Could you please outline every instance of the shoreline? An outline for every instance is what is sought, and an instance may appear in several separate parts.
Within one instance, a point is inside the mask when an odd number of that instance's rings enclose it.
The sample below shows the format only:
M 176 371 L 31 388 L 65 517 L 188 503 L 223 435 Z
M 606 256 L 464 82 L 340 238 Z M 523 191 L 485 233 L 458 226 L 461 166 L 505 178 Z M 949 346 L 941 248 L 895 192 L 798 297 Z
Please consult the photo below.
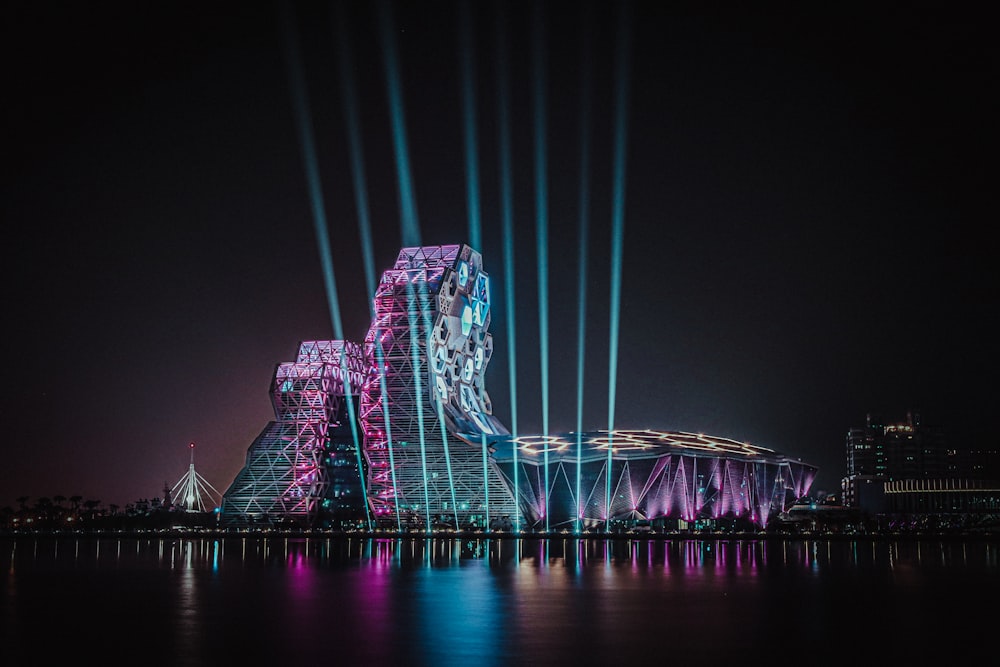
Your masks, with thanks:
M 42 538 L 65 539 L 239 539 L 253 538 L 262 539 L 277 538 L 345 540 L 358 539 L 391 540 L 475 540 L 479 541 L 540 540 L 649 541 L 895 541 L 901 540 L 1000 541 L 1000 532 L 919 532 L 836 533 L 814 532 L 789 533 L 777 532 L 715 532 L 681 531 L 602 533 L 593 532 L 576 534 L 567 532 L 527 533 L 469 531 L 413 532 L 379 531 L 340 531 L 316 529 L 209 529 L 157 529 L 70 531 L 0 531 L 0 539 L 35 539 Z

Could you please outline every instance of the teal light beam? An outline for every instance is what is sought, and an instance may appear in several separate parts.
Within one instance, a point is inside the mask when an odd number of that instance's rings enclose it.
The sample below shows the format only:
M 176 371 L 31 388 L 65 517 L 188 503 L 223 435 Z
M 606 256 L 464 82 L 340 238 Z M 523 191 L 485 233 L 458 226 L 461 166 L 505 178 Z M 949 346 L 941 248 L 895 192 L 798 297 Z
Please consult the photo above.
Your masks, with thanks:
M 444 406 L 440 400 L 436 400 L 437 415 L 440 427 L 440 431 L 443 444 L 449 482 L 450 495 L 453 517 L 455 528 L 457 531 L 461 527 L 459 523 L 457 502 L 453 477 L 452 467 L 449 450 L 448 437 L 444 413 Z
M 365 280 L 367 294 L 374 297 L 376 289 L 376 274 L 369 207 L 368 202 L 364 157 L 361 142 L 361 126 L 356 82 L 354 77 L 355 67 L 352 55 L 350 36 L 346 28 L 347 20 L 343 3 L 337 3 L 338 17 L 336 32 L 339 49 L 339 65 L 342 105 L 346 126 L 351 161 L 352 181 L 357 211 Z M 374 306 L 372 298 L 369 298 L 370 315 L 374 318 Z
M 456 531 L 460 527 L 459 523 L 453 471 L 443 406 L 439 397 L 435 395 L 433 401 L 436 407 L 448 480 L 448 486 Z M 421 308 L 420 314 L 423 331 L 429 333 L 432 327 L 430 304 L 426 298 L 422 298 L 420 302 Z M 422 419 L 423 411 L 419 410 L 418 419 L 422 434 L 424 428 Z M 417 384 L 419 395 L 423 395 L 419 380 Z
M 546 55 L 544 47 L 544 17 L 542 13 L 542 3 L 536 3 L 533 8 L 534 98 L 535 175 L 536 193 L 536 230 L 537 254 L 540 358 L 543 436 L 548 437 L 549 431 L 548 322 L 548 244 L 546 112 Z M 544 494 L 545 532 L 549 532 L 549 449 L 547 443 L 543 451 L 544 479 L 545 483 Z
M 488 468 L 488 447 L 485 433 L 481 433 L 481 446 L 483 466 L 484 494 L 484 500 L 486 511 L 486 515 L 485 532 L 489 533 L 491 528 L 490 515 L 489 485 Z
M 592 68 L 591 56 L 592 4 L 588 2 L 584 9 L 582 32 L 581 66 L 580 77 L 581 89 L 580 154 L 579 229 L 578 264 L 579 268 L 578 287 L 578 338 L 576 443 L 577 449 L 576 481 L 576 532 L 580 533 L 584 510 L 582 494 L 582 430 L 585 377 L 586 305 L 590 199 L 589 173 L 590 167 L 590 143 L 592 96 L 591 76 Z
M 374 318 L 375 274 L 374 254 L 368 205 L 364 158 L 361 143 L 360 123 L 350 39 L 346 27 L 347 21 L 343 4 L 337 4 L 339 19 L 336 23 L 336 31 L 339 48 L 339 67 L 342 103 L 351 160 L 352 178 L 358 221 L 366 288 L 369 299 L 370 316 Z M 368 498 L 362 458 L 361 441 L 355 434 L 357 428 L 353 413 L 353 402 L 348 398 L 348 409 L 351 416 L 351 426 L 355 444 L 359 474 L 361 478 L 363 497 Z M 365 512 L 370 531 L 371 527 L 370 512 Z M 391 459 L 391 442 L 390 438 L 389 445 Z
M 408 151 L 408 143 L 405 125 L 405 116 L 401 88 L 393 21 L 390 4 L 387 0 L 378 1 L 387 90 L 399 189 L 402 241 L 404 247 L 421 246 L 420 229 L 412 183 Z
M 350 385 L 350 371 L 345 347 L 341 350 L 340 359 L 340 366 L 343 383 L 345 399 L 356 458 L 359 480 L 361 487 L 362 498 L 368 499 L 368 494 L 362 458 L 362 440 L 359 436 L 358 429 L 358 422 Z M 369 531 L 372 527 L 371 512 L 366 510 L 365 515 L 366 524 Z M 336 339 L 345 343 L 342 330 L 339 334 L 335 334 Z
M 496 21 L 498 124 L 499 183 L 503 242 L 503 250 L 507 345 L 509 351 L 508 368 L 512 439 L 516 439 L 518 435 L 516 330 L 515 286 L 514 282 L 515 268 L 515 237 L 513 221 L 513 199 L 509 105 L 509 68 L 507 46 L 506 13 L 501 10 Z M 512 445 L 515 506 L 519 501 L 519 479 L 516 441 Z M 514 533 L 521 533 L 521 509 L 515 507 Z
M 396 164 L 399 190 L 401 234 L 404 247 L 418 247 L 422 245 L 420 230 L 410 171 L 404 112 L 395 39 L 395 32 L 390 4 L 387 0 L 378 0 L 380 30 Z M 425 431 L 420 357 L 421 353 L 418 313 L 414 313 L 415 303 L 421 295 L 416 294 L 409 276 L 407 280 L 408 304 L 408 321 L 410 336 L 412 374 L 415 380 L 416 408 L 418 423 L 427 528 L 428 533 L 432 532 L 428 490 L 426 459 L 426 438 Z M 426 342 L 422 349 L 426 351 Z
M 411 334 L 410 339 L 410 346 L 412 373 L 415 385 L 416 404 L 416 410 L 420 443 L 421 465 L 424 480 L 423 487 L 425 516 L 426 520 L 426 532 L 431 534 L 433 526 L 430 510 L 427 470 L 427 464 L 424 415 L 421 397 L 423 393 L 422 382 L 422 373 L 420 361 L 422 355 L 417 334 L 419 330 L 418 318 L 421 317 L 424 307 L 423 303 L 415 304 L 416 299 L 414 293 L 410 276 L 406 276 L 409 293 L 408 304 L 408 317 Z
M 344 335 L 326 216 L 313 132 L 313 126 L 302 68 L 294 12 L 288 3 L 282 5 L 282 22 L 285 38 L 285 53 L 293 104 L 305 171 L 327 298 L 335 339 L 344 341 Z M 340 367 L 362 493 L 362 497 L 368 498 L 361 458 L 361 447 L 350 383 L 347 361 L 342 349 L 340 360 Z M 371 514 L 365 511 L 367 528 L 371 529 Z
M 390 462 L 390 473 L 392 481 L 395 512 L 397 528 L 397 532 L 402 532 L 402 528 L 399 509 L 396 472 L 390 418 L 388 394 L 384 368 L 385 364 L 384 357 L 384 352 L 381 341 L 382 329 L 376 329 L 375 336 L 375 350 L 378 367 L 378 374 L 380 386 L 381 402 L 386 433 L 385 432 Z
M 285 53 L 293 105 L 306 178 L 314 226 L 321 263 L 325 288 L 334 331 L 342 331 L 342 323 L 327 227 L 327 223 L 314 140 L 312 122 L 299 54 L 295 17 L 288 3 L 282 3 L 282 21 L 285 38 Z
M 463 120 L 467 189 L 467 198 L 469 241 L 470 245 L 477 250 L 482 251 L 481 238 L 481 219 L 478 164 L 479 160 L 476 128 L 477 122 L 476 91 L 474 69 L 475 57 L 470 2 L 459 1 L 459 22 L 460 58 L 462 84 Z
M 546 55 L 544 44 L 545 18 L 542 13 L 542 3 L 536 3 L 533 7 L 534 101 L 535 173 L 536 195 L 536 226 L 538 285 L 539 331 L 543 437 L 549 435 L 549 348 L 548 297 L 548 229 L 546 115 Z M 545 532 L 549 532 L 549 449 L 547 443 L 543 451 L 544 479 L 545 483 L 544 494 Z
M 470 2 L 460 1 L 459 6 L 459 21 L 460 59 L 462 82 L 465 151 L 469 240 L 470 245 L 477 250 L 482 250 L 481 227 L 481 211 L 478 164 L 479 160 L 476 128 L 477 122 L 476 93 L 474 70 L 475 54 L 473 39 L 473 18 L 471 14 Z M 489 504 L 488 452 L 485 432 L 481 436 L 481 443 L 486 514 L 486 532 L 490 529 Z
M 608 446 L 606 499 L 607 507 L 606 530 L 610 530 L 611 506 L 611 473 L 615 416 L 620 318 L 624 230 L 627 125 L 630 38 L 631 18 L 629 5 L 625 3 L 620 8 L 616 49 L 616 88 L 614 102 L 614 136 L 611 249 L 611 280 L 608 425 L 609 437 Z

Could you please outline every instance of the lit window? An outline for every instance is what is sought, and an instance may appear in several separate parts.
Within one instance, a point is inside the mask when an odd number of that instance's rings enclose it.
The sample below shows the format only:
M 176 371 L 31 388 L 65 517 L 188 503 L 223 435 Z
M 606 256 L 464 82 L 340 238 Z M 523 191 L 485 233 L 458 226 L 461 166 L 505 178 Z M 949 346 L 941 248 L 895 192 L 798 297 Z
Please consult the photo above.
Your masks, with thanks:
M 467 336 L 471 331 L 473 320 L 472 308 L 467 303 L 463 308 L 461 318 L 462 335 Z
M 489 280 L 487 274 L 480 273 L 476 282 L 475 297 L 480 300 L 488 304 L 490 300 L 489 291 Z

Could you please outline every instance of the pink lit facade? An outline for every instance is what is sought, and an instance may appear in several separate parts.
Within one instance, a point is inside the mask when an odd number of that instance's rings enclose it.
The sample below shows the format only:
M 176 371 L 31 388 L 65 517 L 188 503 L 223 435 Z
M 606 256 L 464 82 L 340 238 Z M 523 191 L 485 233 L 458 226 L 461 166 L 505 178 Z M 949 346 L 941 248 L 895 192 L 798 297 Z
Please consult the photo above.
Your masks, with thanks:
M 639 431 L 620 430 L 548 436 L 527 436 L 495 442 L 494 458 L 511 490 L 516 487 L 526 529 L 537 529 L 547 524 L 551 530 L 573 529 L 594 530 L 614 525 L 628 527 L 640 522 L 676 527 L 678 520 L 690 524 L 703 520 L 733 519 L 764 527 L 770 518 L 807 493 L 818 470 L 813 466 L 762 447 L 725 438 L 683 432 Z M 608 493 L 608 448 L 612 448 L 610 460 L 610 503 Z M 548 449 L 548 475 L 543 463 Z
M 518 509 L 490 457 L 486 442 L 509 432 L 492 414 L 492 405 L 485 387 L 485 374 L 492 352 L 489 276 L 483 269 L 481 255 L 465 244 L 403 248 L 393 267 L 383 273 L 374 299 L 375 315 L 364 344 L 373 369 L 361 395 L 361 419 L 365 434 L 364 448 L 368 471 L 369 505 L 377 524 L 388 528 L 424 527 L 487 528 L 504 516 L 508 521 Z
M 354 514 L 364 511 L 365 500 L 360 482 L 357 449 L 350 420 L 362 384 L 369 366 L 359 345 L 343 341 L 305 341 L 300 344 L 296 361 L 278 363 L 269 389 L 275 416 L 249 447 L 245 464 L 223 496 L 222 515 L 226 523 L 283 522 L 314 525 L 321 515 Z M 349 400 L 355 403 L 352 411 Z
M 295 361 L 278 364 L 270 390 L 275 417 L 248 449 L 246 464 L 223 496 L 223 523 L 285 522 L 429 532 L 440 529 L 589 530 L 656 522 L 664 525 L 732 517 L 762 527 L 797 498 L 808 494 L 817 468 L 766 448 L 719 437 L 679 432 L 619 431 L 515 438 L 494 415 L 484 379 L 492 353 L 490 280 L 479 253 L 465 244 L 402 248 L 393 267 L 383 272 L 373 300 L 374 316 L 362 346 L 346 341 L 303 341 Z

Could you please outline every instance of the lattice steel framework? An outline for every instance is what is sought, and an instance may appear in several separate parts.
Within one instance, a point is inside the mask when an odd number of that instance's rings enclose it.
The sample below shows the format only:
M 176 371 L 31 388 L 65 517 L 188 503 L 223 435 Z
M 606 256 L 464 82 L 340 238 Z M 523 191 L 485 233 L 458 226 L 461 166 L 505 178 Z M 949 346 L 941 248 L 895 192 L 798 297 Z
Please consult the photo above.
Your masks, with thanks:
M 626 521 L 676 518 L 692 522 L 700 518 L 743 517 L 762 527 L 795 499 L 807 494 L 818 469 L 769 449 L 724 438 L 682 432 L 622 431 L 526 437 L 495 440 L 495 459 L 509 488 L 513 489 L 514 447 L 517 451 L 519 505 L 528 528 L 544 527 L 546 514 L 552 529 L 581 527 L 586 529 L 603 528 L 609 519 Z M 612 447 L 611 466 L 611 502 L 607 502 L 608 447 Z M 548 450 L 549 472 L 545 475 L 544 453 Z
M 386 529 L 485 528 L 511 525 L 598 528 L 616 520 L 745 517 L 762 526 L 792 499 L 808 494 L 817 468 L 765 448 L 724 438 L 680 432 L 622 431 L 514 438 L 493 413 L 484 378 L 493 350 L 490 322 L 490 282 L 479 253 L 465 244 L 402 248 L 393 267 L 383 273 L 374 297 L 374 316 L 363 346 L 344 341 L 310 341 L 301 343 L 296 361 L 278 364 L 270 389 L 276 420 L 269 423 L 249 448 L 245 465 L 223 497 L 223 521 L 233 523 L 267 516 L 312 524 L 323 510 L 352 510 Z M 607 498 L 609 472 L 612 497 Z
M 331 494 L 331 461 L 346 450 L 358 452 L 358 445 L 353 443 L 349 421 L 352 412 L 348 393 L 355 404 L 369 367 L 362 349 L 358 344 L 345 341 L 305 341 L 300 344 L 296 361 L 278 363 L 269 389 L 276 419 L 268 424 L 248 449 L 246 463 L 223 496 L 222 513 L 224 522 L 256 521 L 265 517 L 289 519 L 311 524 Z M 359 508 L 364 509 L 364 496 L 358 491 L 356 501 Z M 337 484 L 336 495 L 344 491 L 342 484 Z M 355 462 L 355 477 L 361 479 Z
M 374 300 L 375 315 L 364 345 L 374 370 L 362 392 L 360 406 L 369 476 L 367 481 L 371 511 L 379 525 L 389 527 L 486 527 L 496 519 L 513 517 L 517 507 L 488 454 L 487 440 L 510 433 L 494 416 L 483 378 L 492 353 L 489 277 L 483 269 L 481 255 L 465 244 L 402 248 L 392 269 L 383 272 Z

